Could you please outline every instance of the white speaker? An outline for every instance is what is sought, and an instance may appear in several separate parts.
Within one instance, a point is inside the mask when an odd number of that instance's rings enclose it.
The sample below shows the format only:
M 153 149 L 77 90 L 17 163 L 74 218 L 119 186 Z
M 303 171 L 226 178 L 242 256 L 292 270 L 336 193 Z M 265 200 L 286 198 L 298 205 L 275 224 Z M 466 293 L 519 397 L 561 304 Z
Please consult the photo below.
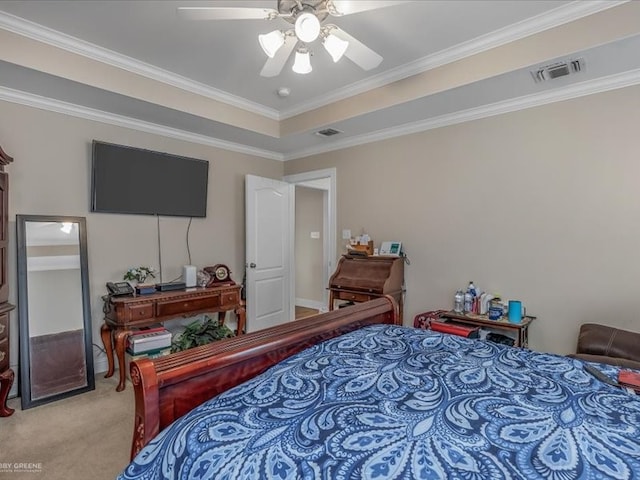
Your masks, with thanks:
M 187 288 L 194 287 L 196 286 L 196 276 L 197 270 L 196 266 L 190 265 L 183 265 L 183 280 Z

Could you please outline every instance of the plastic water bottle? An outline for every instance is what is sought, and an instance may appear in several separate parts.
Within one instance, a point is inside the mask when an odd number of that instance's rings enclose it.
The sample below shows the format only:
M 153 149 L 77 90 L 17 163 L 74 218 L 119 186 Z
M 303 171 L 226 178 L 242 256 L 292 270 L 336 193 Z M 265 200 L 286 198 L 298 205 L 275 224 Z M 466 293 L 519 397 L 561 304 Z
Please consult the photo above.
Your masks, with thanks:
M 473 302 L 474 298 L 472 294 L 468 291 L 464 294 L 464 312 L 467 313 L 471 313 L 473 309 Z
M 458 290 L 455 295 L 454 298 L 454 312 L 457 313 L 463 313 L 464 309 L 465 294 L 461 291 L 463 290 Z
M 470 281 L 467 290 L 468 294 L 469 293 L 474 297 L 478 296 L 477 295 L 477 291 L 472 281 Z
M 465 295 L 465 305 L 464 307 L 465 313 L 477 313 L 478 302 L 477 295 L 477 291 L 472 281 L 468 285 L 467 291 Z

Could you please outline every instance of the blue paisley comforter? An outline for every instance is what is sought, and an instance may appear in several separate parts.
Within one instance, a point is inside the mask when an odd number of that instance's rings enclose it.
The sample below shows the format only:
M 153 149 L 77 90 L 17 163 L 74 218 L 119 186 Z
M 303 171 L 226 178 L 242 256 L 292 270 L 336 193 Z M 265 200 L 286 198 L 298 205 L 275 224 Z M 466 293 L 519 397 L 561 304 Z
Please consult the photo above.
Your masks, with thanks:
M 542 479 L 562 480 L 585 479 L 640 479 L 640 397 L 596 381 L 577 360 L 427 331 L 379 324 L 338 337 L 297 354 L 250 381 L 209 400 L 168 427 L 140 452 L 118 479 L 479 479 Z M 615 367 L 601 367 L 606 373 L 615 374 Z

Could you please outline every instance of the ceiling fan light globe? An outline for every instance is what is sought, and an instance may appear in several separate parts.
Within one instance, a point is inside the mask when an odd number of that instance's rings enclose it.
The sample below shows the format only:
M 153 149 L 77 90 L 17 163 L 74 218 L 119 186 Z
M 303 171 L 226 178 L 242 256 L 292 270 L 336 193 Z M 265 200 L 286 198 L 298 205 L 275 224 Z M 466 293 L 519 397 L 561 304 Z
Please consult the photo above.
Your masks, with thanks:
M 326 50 L 331 56 L 334 62 L 335 63 L 339 61 L 342 57 L 346 51 L 349 45 L 349 42 L 341 39 L 335 35 L 331 34 L 323 40 L 323 45 Z
M 312 71 L 312 67 L 310 61 L 310 56 L 309 52 L 303 52 L 297 51 L 295 55 L 295 60 L 292 69 L 295 73 L 302 74 L 307 74 Z
M 285 41 L 283 33 L 279 30 L 275 30 L 267 34 L 262 34 L 258 35 L 259 43 L 265 53 L 268 57 L 273 58 L 277 52 L 283 45 Z
M 296 19 L 294 28 L 296 35 L 301 42 L 310 43 L 317 39 L 320 33 L 321 27 L 320 22 L 314 14 L 309 12 L 302 12 Z

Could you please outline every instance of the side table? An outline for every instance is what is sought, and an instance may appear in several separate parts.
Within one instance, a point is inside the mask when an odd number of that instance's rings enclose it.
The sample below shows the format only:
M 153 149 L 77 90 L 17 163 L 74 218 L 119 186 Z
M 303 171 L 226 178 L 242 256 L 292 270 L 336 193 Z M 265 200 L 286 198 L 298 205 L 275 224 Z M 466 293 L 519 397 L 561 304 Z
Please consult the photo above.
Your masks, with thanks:
M 510 322 L 504 317 L 497 320 L 490 320 L 487 315 L 467 314 L 459 314 L 452 311 L 440 315 L 443 320 L 449 319 L 456 322 L 479 327 L 485 327 L 492 330 L 516 333 L 515 342 L 514 346 L 519 347 L 528 348 L 528 329 L 530 324 L 537 317 L 529 316 L 525 316 L 519 323 Z
M 125 345 L 127 337 L 134 330 L 172 319 L 191 316 L 202 313 L 218 313 L 219 322 L 224 323 L 227 310 L 235 312 L 238 322 L 238 335 L 242 335 L 245 325 L 245 308 L 240 296 L 241 285 L 234 284 L 214 287 L 194 288 L 177 291 L 161 292 L 145 295 L 113 297 L 106 297 L 104 306 L 105 320 L 101 328 L 101 335 L 108 361 L 108 370 L 104 378 L 111 377 L 115 372 L 114 351 L 117 357 L 119 372 L 119 383 L 115 391 L 124 391 L 126 378 L 125 365 Z

